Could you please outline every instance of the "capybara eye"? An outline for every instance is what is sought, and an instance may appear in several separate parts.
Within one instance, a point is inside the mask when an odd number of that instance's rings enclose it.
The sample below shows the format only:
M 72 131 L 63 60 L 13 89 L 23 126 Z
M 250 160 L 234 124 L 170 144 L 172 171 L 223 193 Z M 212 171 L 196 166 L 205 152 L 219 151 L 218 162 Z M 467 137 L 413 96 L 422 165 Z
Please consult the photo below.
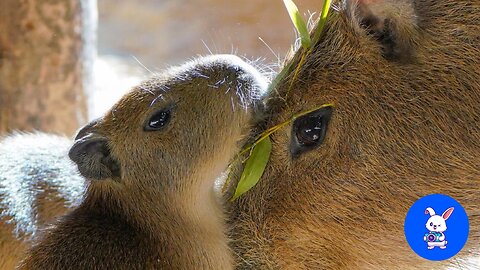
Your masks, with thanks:
M 303 121 L 303 123 L 299 123 L 300 128 L 297 130 L 296 135 L 299 142 L 302 146 L 310 146 L 316 144 L 321 138 L 323 131 L 324 123 L 323 119 L 319 119 L 311 118 L 313 119 L 307 119 L 312 121 Z
M 326 134 L 327 128 L 328 123 L 330 119 L 332 111 L 332 107 L 325 107 L 298 118 L 294 121 L 293 126 L 292 133 L 291 152 L 294 157 L 306 151 L 311 150 L 315 148 L 321 144 L 324 140 Z
M 146 131 L 156 131 L 161 129 L 166 126 L 169 122 L 171 117 L 171 113 L 170 109 L 165 109 L 167 110 L 162 110 L 157 112 L 151 116 L 144 127 L 145 132 Z

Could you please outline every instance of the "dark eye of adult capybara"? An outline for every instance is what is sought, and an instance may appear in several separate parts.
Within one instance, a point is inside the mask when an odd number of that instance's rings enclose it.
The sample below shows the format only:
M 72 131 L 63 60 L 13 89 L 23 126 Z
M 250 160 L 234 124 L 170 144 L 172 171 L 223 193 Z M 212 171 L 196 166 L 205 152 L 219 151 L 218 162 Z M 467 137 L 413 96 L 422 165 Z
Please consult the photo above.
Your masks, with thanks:
M 323 126 L 324 124 L 323 119 L 311 118 L 303 119 L 301 120 L 305 120 L 299 123 L 299 127 L 296 133 L 297 138 L 300 144 L 304 146 L 311 146 L 317 143 L 321 138 L 323 131 Z
M 312 150 L 321 145 L 325 138 L 328 124 L 331 116 L 332 110 L 329 106 L 312 112 L 303 116 L 299 117 L 294 121 L 292 129 L 292 139 L 290 147 L 290 151 L 293 157 L 297 157 L 299 155 L 307 151 Z
M 171 109 L 163 109 L 153 114 L 147 122 L 144 128 L 145 131 L 156 131 L 161 129 L 167 125 L 170 121 L 171 117 Z

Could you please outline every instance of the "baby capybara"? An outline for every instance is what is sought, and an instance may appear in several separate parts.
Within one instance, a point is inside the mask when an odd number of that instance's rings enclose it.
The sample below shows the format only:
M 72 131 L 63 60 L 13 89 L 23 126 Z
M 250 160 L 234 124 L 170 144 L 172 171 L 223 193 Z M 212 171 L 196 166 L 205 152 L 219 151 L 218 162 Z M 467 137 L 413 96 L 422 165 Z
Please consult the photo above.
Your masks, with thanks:
M 68 155 L 76 164 L 81 175 L 90 181 L 83 200 L 78 207 L 61 218 L 39 236 L 20 265 L 20 269 L 231 269 L 233 264 L 224 227 L 223 208 L 214 190 L 214 181 L 225 169 L 241 145 L 242 138 L 248 133 L 255 110 L 261 103 L 260 98 L 266 84 L 263 77 L 251 66 L 235 56 L 221 55 L 201 58 L 171 69 L 139 85 L 126 95 L 105 115 L 82 128 L 78 133 Z

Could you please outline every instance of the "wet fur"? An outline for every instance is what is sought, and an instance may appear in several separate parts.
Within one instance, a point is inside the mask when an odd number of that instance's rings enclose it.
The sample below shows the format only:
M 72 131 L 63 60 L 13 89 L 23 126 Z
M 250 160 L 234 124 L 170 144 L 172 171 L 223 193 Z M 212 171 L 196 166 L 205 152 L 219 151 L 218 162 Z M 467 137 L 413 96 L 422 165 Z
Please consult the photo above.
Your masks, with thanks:
M 359 6 L 351 2 L 336 2 L 339 11 L 331 13 L 325 33 L 302 68 L 287 103 L 273 92 L 268 104 L 270 117 L 261 127 L 270 127 L 286 120 L 296 113 L 332 102 L 336 104 L 325 141 L 321 147 L 293 160 L 289 153 L 291 126 L 272 134 L 273 147 L 271 159 L 259 184 L 231 206 L 232 249 L 236 252 L 238 269 L 442 269 L 449 267 L 474 269 L 479 266 L 480 248 L 480 76 L 480 1 L 426 1 L 362 1 Z M 464 206 L 470 221 L 470 235 L 466 246 L 455 258 L 442 262 L 431 262 L 418 257 L 409 247 L 403 234 L 403 222 L 408 209 L 418 198 L 432 193 L 442 193 L 453 197 Z M 383 26 L 363 20 L 373 14 L 380 23 L 387 17 L 394 27 L 389 40 L 379 39 Z M 284 97 L 290 84 L 288 78 L 277 87 L 280 97 Z M 292 59 L 298 63 L 300 56 L 298 52 Z M 367 2 L 372 2 L 375 6 L 361 6 Z M 477 261 L 468 259 L 476 256 Z

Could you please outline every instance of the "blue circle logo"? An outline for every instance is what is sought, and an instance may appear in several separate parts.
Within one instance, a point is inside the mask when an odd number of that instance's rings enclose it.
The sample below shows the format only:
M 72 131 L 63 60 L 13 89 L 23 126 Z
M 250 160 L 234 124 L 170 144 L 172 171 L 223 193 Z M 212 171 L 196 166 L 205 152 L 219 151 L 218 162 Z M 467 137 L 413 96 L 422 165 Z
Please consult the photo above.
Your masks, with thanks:
M 467 240 L 469 232 L 469 226 L 468 217 L 462 206 L 454 198 L 441 194 L 433 194 L 421 198 L 415 202 L 409 210 L 406 216 L 404 226 L 404 230 L 407 241 L 415 253 L 425 259 L 437 261 L 449 259 L 458 253 L 464 246 Z

